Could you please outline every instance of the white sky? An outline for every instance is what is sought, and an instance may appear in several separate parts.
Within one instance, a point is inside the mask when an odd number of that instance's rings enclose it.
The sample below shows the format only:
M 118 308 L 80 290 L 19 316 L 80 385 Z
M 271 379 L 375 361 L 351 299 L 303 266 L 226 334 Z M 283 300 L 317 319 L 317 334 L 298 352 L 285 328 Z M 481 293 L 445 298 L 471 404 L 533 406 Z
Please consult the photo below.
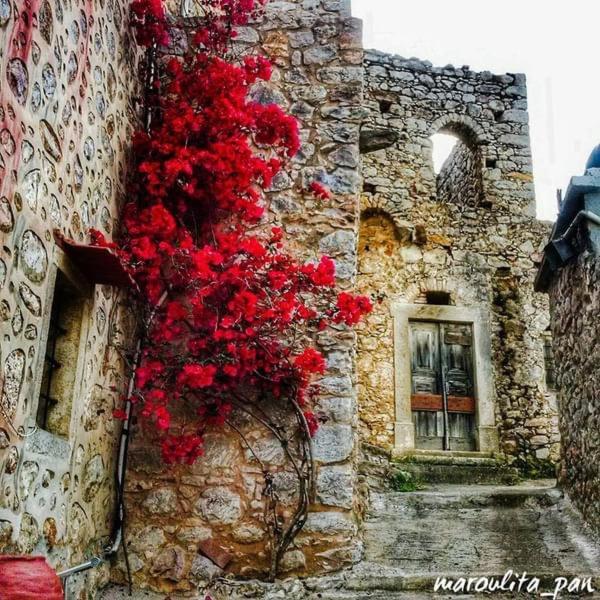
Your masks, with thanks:
M 505 0 L 493 3 L 482 0 L 352 0 L 353 14 L 364 21 L 364 47 L 429 60 L 436 66 L 451 64 L 457 66 L 468 65 L 476 71 L 488 70 L 495 73 L 526 72 L 528 84 L 530 123 L 538 212 L 539 219 L 554 219 L 556 212 L 556 188 L 566 188 L 571 176 L 583 173 L 586 160 L 593 147 L 600 142 L 600 55 L 598 48 L 600 17 L 600 3 L 596 0 Z

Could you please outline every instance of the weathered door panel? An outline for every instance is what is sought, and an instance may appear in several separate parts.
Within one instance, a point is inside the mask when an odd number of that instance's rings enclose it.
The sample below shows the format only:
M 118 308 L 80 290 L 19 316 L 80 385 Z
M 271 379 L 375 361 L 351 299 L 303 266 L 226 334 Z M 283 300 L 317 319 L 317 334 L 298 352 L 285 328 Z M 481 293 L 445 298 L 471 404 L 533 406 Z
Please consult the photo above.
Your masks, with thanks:
M 470 325 L 447 323 L 440 323 L 440 331 L 443 341 L 441 345 L 442 353 L 442 365 L 445 369 L 448 386 L 448 392 L 449 396 L 473 397 L 472 358 L 472 338 Z
M 411 324 L 411 333 L 410 337 L 411 347 L 411 356 L 412 390 L 413 394 L 440 394 L 438 373 L 439 369 L 439 333 L 437 324 L 433 323 L 419 322 L 415 322 Z
M 444 437 L 443 412 L 421 411 L 413 410 L 413 421 L 415 428 L 416 447 L 420 449 L 437 450 L 444 450 Z
M 449 413 L 449 427 L 450 449 L 460 451 L 472 451 L 476 449 L 474 414 L 456 413 Z

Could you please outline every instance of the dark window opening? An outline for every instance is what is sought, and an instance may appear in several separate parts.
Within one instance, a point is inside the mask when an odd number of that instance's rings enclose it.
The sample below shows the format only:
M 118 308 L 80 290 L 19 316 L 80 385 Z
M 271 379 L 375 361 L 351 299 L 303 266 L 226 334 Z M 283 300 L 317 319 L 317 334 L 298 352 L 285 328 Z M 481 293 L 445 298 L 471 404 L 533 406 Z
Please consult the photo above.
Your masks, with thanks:
M 451 305 L 451 298 L 450 293 L 442 291 L 427 291 L 425 295 L 427 304 L 432 305 Z
M 56 279 L 47 338 L 37 416 L 37 423 L 40 428 L 62 437 L 68 437 L 73 396 L 85 299 L 76 287 L 69 280 L 62 271 L 58 270 Z
M 392 105 L 392 102 L 388 100 L 380 100 L 379 103 L 380 113 L 385 114 L 390 113 Z
M 486 159 L 486 167 L 489 168 L 496 168 L 497 164 L 497 160 L 495 159 Z
M 376 192 L 376 187 L 375 185 L 370 183 L 364 182 L 363 185 L 363 191 L 364 193 L 375 194 Z

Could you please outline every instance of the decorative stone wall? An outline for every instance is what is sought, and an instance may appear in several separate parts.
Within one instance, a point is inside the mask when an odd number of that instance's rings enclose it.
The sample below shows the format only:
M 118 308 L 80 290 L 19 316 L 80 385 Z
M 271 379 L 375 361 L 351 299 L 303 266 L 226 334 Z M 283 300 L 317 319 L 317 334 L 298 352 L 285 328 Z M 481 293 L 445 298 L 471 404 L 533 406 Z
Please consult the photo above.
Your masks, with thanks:
M 598 318 L 600 314 L 600 227 L 584 220 L 569 241 L 576 257 L 553 273 L 547 289 L 550 301 L 552 332 L 556 369 L 561 439 L 561 454 L 559 481 L 586 521 L 600 534 L 600 397 L 598 393 L 600 356 Z M 554 236 L 561 237 L 579 210 L 588 210 L 600 216 L 600 168 L 586 171 L 586 176 L 574 178 L 558 222 L 563 224 Z
M 390 450 L 398 446 L 394 391 L 394 342 L 391 303 L 426 303 L 426 292 L 447 292 L 452 305 L 482 309 L 486 313 L 492 342 L 493 363 L 491 373 L 500 451 L 519 467 L 542 470 L 558 455 L 557 419 L 553 396 L 545 387 L 543 337 L 549 323 L 546 298 L 533 292 L 533 274 L 550 227 L 535 220 L 525 80 L 524 75 L 477 73 L 466 67 L 433 67 L 430 63 L 369 51 L 365 53 L 367 115 L 361 133 L 363 187 L 359 258 L 359 287 L 363 293 L 377 293 L 380 302 L 359 331 L 359 398 L 361 437 L 365 441 Z M 433 169 L 431 135 L 440 132 L 453 134 L 460 140 L 437 178 Z
M 74 275 L 87 298 L 81 328 L 79 355 L 62 357 L 64 378 L 64 414 L 56 414 L 55 435 L 35 427 L 48 323 L 57 266 L 72 272 L 53 239 L 54 228 L 80 242 L 86 242 L 88 227 L 98 228 L 110 236 L 114 231 L 121 199 L 134 114 L 132 110 L 137 59 L 127 29 L 127 0 L 0 0 L 0 306 L 0 442 L 0 552 L 43 553 L 58 570 L 73 565 L 99 551 L 110 535 L 113 509 L 114 454 L 118 427 L 111 414 L 122 386 L 123 363 L 117 347 L 125 342 L 124 298 L 115 288 L 90 286 L 84 273 Z M 109 575 L 106 566 L 70 581 L 70 592 L 82 599 Z
M 548 324 L 546 298 L 532 292 L 533 269 L 548 227 L 535 221 L 524 77 L 473 72 L 369 52 L 364 63 L 359 23 L 351 17 L 349 0 L 271 0 L 263 21 L 240 29 L 237 40 L 241 51 L 263 51 L 276 65 L 273 82 L 257 86 L 253 93 L 263 102 L 278 102 L 299 119 L 303 145 L 288 172 L 278 177 L 268 195 L 270 220 L 283 226 L 295 252 L 308 260 L 324 253 L 336 259 L 340 287 L 350 289 L 356 285 L 380 300 L 360 332 L 357 389 L 356 334 L 340 326 L 320 333 L 317 340 L 329 363 L 316 408 L 324 421 L 313 443 L 317 467 L 317 502 L 298 541 L 283 560 L 287 575 L 333 570 L 359 558 L 358 516 L 362 510 L 355 470 L 358 437 L 383 448 L 394 447 L 394 365 L 391 302 L 422 302 L 426 291 L 448 291 L 454 305 L 486 309 L 492 338 L 495 408 L 502 450 L 520 465 L 538 468 L 556 455 L 556 415 L 544 383 L 542 338 Z M 85 274 L 70 272 L 86 296 L 78 361 L 70 361 L 71 412 L 57 414 L 56 436 L 34 427 L 56 269 L 70 270 L 51 236 L 54 228 L 83 243 L 90 227 L 114 233 L 127 170 L 126 154 L 134 121 L 137 61 L 126 24 L 126 0 L 0 0 L 0 240 L 0 374 L 3 380 L 0 417 L 0 551 L 45 553 L 57 568 L 67 567 L 99 551 L 109 537 L 114 499 L 113 480 L 117 427 L 111 413 L 124 387 L 122 353 L 133 329 L 123 293 L 105 286 L 90 288 Z M 204 457 L 193 467 L 165 467 L 150 434 L 134 430 L 127 481 L 128 528 L 126 542 L 135 586 L 167 592 L 190 590 L 221 571 L 198 550 L 205 543 L 232 556 L 228 571 L 244 576 L 263 575 L 269 566 L 268 538 L 264 526 L 264 477 L 257 456 L 274 476 L 274 485 L 288 511 L 294 507 L 295 480 L 278 442 L 259 426 L 239 416 L 234 423 L 252 447 L 251 452 L 237 432 L 221 429 L 207 434 Z M 437 180 L 432 168 L 430 135 L 439 131 L 453 132 L 462 140 Z M 109 577 L 105 566 L 72 580 L 69 593 L 82 598 Z M 302 191 L 316 178 L 331 188 L 335 197 L 323 207 Z M 123 582 L 126 568 L 121 557 L 111 575 Z M 363 212 L 358 250 L 359 209 Z M 359 207 L 361 178 L 365 184 Z
M 302 148 L 288 170 L 276 179 L 269 194 L 269 222 L 281 223 L 296 254 L 310 260 L 326 253 L 336 260 L 340 288 L 351 288 L 355 281 L 359 182 L 359 138 L 363 82 L 361 35 L 359 23 L 351 18 L 349 2 L 336 0 L 269 1 L 263 21 L 238 30 L 239 51 L 264 52 L 276 65 L 272 83 L 258 85 L 252 93 L 263 102 L 277 102 L 300 120 Z M 128 521 L 127 545 L 135 586 L 163 591 L 190 590 L 221 570 L 199 551 L 209 541 L 212 557 L 224 550 L 232 559 L 226 571 L 244 576 L 264 575 L 270 565 L 269 540 L 265 524 L 265 482 L 261 465 L 253 456 L 253 451 L 273 476 L 275 486 L 289 517 L 295 506 L 297 480 L 278 440 L 256 422 L 237 414 L 234 423 L 252 448 L 252 452 L 237 432 L 223 427 L 207 434 L 204 454 L 192 468 L 161 465 L 156 446 L 149 434 L 136 430 L 131 447 L 127 489 Z M 314 440 L 314 454 L 317 465 L 317 499 L 302 533 L 283 561 L 283 572 L 293 574 L 331 570 L 360 558 L 355 516 L 356 388 L 354 359 L 355 333 L 341 327 L 319 333 L 318 345 L 328 359 L 328 372 L 320 382 L 322 390 L 316 409 L 325 420 Z M 323 207 L 303 192 L 315 178 L 330 187 L 335 196 Z M 115 577 L 123 582 L 125 566 L 122 560 L 115 570 Z

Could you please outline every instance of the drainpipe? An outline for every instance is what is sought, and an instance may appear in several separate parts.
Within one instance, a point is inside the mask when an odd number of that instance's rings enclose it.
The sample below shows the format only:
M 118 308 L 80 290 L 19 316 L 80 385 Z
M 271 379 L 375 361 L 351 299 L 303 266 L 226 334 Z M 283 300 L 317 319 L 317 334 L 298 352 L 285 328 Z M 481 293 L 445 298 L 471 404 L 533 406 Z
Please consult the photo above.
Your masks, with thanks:
M 67 578 L 71 575 L 99 566 L 104 560 L 103 558 L 99 557 L 94 557 L 86 562 L 76 566 L 70 568 L 58 573 L 58 576 L 63 579 Z
M 135 377 L 141 354 L 141 337 L 137 343 L 133 369 L 128 386 L 128 391 L 125 409 L 126 416 L 120 436 L 118 460 L 116 476 L 118 498 L 117 499 L 117 526 L 111 541 L 100 556 L 95 556 L 85 562 L 67 569 L 58 573 L 59 577 L 64 580 L 70 576 L 97 567 L 117 554 L 121 544 L 123 536 L 124 508 L 123 495 L 129 437 L 132 413 L 132 404 L 131 399 L 134 389 Z M 152 320 L 162 300 L 150 316 Z
M 58 573 L 59 578 L 65 579 L 74 574 L 94 568 L 116 555 L 121 545 L 123 537 L 123 525 L 125 516 L 124 499 L 124 486 L 132 411 L 133 406 L 131 399 L 135 385 L 135 377 L 141 356 L 141 336 L 137 343 L 133 366 L 128 386 L 128 393 L 125 407 L 126 417 L 120 437 L 118 462 L 116 476 L 118 497 L 117 502 L 117 525 L 111 541 L 104 551 L 101 556 L 96 556 L 85 562 Z M 150 108 L 151 104 L 148 100 L 148 95 L 154 88 L 154 84 L 157 78 L 157 43 L 155 42 L 146 50 L 146 59 L 148 66 L 147 82 L 145 82 L 146 104 L 144 119 L 145 129 L 149 134 L 151 126 L 153 114 Z M 146 332 L 150 329 L 157 312 L 167 299 L 170 289 L 170 285 L 164 292 L 150 314 L 146 324 Z M 125 552 L 128 573 L 129 575 L 129 566 Z M 131 579 L 130 581 L 130 594 L 131 592 Z
M 558 238 L 551 242 L 560 242 L 568 240 L 575 232 L 579 224 L 584 220 L 590 221 L 596 225 L 600 226 L 600 216 L 588 210 L 580 210 L 577 214 L 565 232 Z

